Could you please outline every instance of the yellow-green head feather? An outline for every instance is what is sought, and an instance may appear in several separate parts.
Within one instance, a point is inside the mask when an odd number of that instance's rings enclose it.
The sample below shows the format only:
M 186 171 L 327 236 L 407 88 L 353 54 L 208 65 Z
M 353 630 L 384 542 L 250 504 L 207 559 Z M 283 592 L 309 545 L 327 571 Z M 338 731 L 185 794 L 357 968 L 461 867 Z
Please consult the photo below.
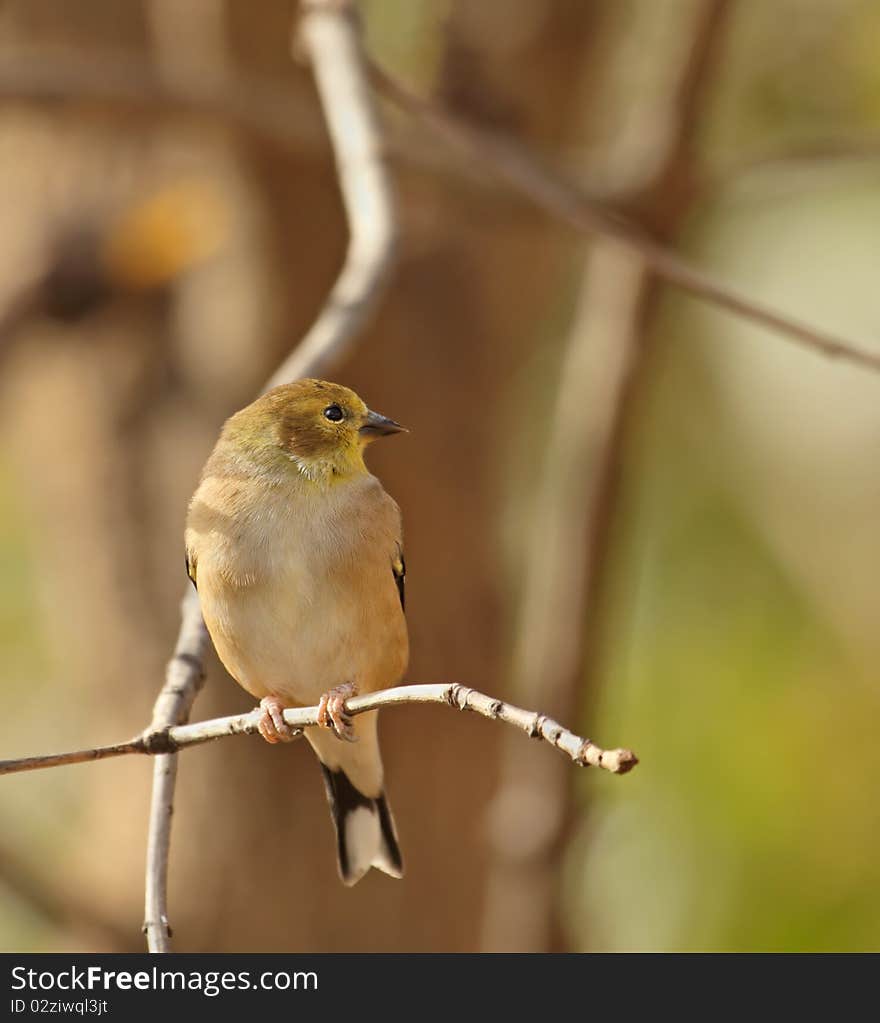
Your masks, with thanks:
M 223 429 L 217 452 L 268 470 L 297 472 L 308 479 L 317 480 L 339 479 L 366 471 L 363 456 L 365 445 L 377 436 L 397 432 L 405 429 L 392 420 L 371 411 L 356 393 L 343 385 L 315 379 L 303 379 L 273 389 L 230 418 Z

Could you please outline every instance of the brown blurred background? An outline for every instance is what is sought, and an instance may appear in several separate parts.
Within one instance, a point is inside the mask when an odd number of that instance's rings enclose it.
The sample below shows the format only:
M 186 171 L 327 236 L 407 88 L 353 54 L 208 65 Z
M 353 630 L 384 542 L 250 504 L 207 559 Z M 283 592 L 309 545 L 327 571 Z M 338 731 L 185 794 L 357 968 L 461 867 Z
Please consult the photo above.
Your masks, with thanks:
M 643 761 L 627 778 L 577 770 L 553 752 L 481 719 L 421 707 L 384 713 L 383 747 L 408 870 L 402 883 L 374 874 L 351 891 L 339 884 L 319 771 L 304 743 L 280 750 L 244 737 L 183 753 L 172 846 L 170 907 L 176 951 L 411 951 L 651 949 L 865 950 L 880 947 L 880 773 L 877 600 L 880 559 L 880 381 L 657 285 L 636 256 L 602 239 L 592 243 L 534 208 L 397 111 L 382 107 L 402 229 L 401 262 L 378 317 L 336 376 L 413 432 L 371 452 L 371 465 L 405 512 L 412 681 L 457 681 L 550 713 L 605 746 L 631 745 Z M 177 631 L 185 506 L 222 419 L 247 402 L 313 320 L 340 265 L 346 237 L 331 154 L 309 69 L 290 58 L 291 0 L 8 0 L 0 5 L 0 661 L 4 757 L 115 741 L 145 726 Z M 517 138 L 600 199 L 745 292 L 801 319 L 869 343 L 880 335 L 876 288 L 880 202 L 880 7 L 864 0 L 364 0 L 367 49 L 420 92 L 475 123 Z M 0 948 L 139 951 L 150 763 L 128 758 L 5 778 L 0 785 Z M 196 719 L 249 709 L 248 699 L 213 660 Z

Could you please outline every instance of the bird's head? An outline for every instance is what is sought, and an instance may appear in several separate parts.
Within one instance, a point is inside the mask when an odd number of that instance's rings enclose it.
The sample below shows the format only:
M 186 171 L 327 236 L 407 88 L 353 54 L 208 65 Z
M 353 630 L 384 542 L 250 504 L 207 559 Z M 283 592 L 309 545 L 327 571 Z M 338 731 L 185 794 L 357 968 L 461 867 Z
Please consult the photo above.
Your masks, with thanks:
M 365 471 L 363 452 L 366 445 L 376 437 L 404 431 L 404 427 L 392 420 L 371 410 L 355 392 L 339 384 L 313 379 L 303 379 L 271 390 L 231 418 L 224 429 L 224 439 L 233 445 L 238 455 L 246 455 L 264 465 L 293 467 L 303 476 L 313 480 L 339 478 Z

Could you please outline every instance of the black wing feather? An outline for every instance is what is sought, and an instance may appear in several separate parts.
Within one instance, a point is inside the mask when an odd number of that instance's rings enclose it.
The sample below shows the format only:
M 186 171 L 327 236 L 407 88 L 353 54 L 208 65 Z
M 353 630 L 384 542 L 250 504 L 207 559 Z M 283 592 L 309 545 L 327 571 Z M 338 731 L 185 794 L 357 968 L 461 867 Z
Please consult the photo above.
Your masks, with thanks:
M 392 568 L 400 599 L 402 609 L 405 611 L 405 583 L 406 567 L 402 548 L 398 544 L 398 552 L 396 560 L 392 562 Z
M 197 590 L 197 560 L 193 552 L 192 553 L 188 548 L 185 553 L 185 557 L 186 571 L 188 576 L 192 582 L 195 589 Z

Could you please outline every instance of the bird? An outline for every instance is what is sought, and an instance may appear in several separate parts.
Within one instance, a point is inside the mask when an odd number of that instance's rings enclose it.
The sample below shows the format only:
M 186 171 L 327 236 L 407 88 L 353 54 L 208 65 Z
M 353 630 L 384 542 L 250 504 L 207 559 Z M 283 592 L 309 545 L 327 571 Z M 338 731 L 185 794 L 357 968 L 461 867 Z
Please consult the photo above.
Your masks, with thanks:
M 335 829 L 339 875 L 346 886 L 356 884 L 371 867 L 398 879 L 404 872 L 395 823 L 386 796 L 377 729 L 377 711 L 348 715 L 345 699 L 399 684 L 407 668 L 409 648 L 405 614 L 405 567 L 400 509 L 365 465 L 364 449 L 375 438 L 407 431 L 399 423 L 370 409 L 354 391 L 340 384 L 316 379 L 303 379 L 274 388 L 226 420 L 188 508 L 185 538 L 187 572 L 198 593 L 204 620 L 219 658 L 231 676 L 260 703 L 258 731 L 270 744 L 296 737 L 281 715 L 285 707 L 319 705 L 318 723 L 304 732 L 320 763 Z

